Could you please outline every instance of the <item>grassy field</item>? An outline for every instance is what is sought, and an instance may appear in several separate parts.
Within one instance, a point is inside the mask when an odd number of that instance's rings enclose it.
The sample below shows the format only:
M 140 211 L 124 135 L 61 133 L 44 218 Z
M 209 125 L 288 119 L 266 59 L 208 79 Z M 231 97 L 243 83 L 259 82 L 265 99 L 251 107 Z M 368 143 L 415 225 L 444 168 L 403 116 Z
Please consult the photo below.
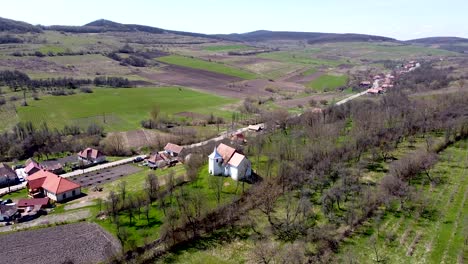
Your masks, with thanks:
M 68 124 L 76 124 L 82 126 L 86 126 L 92 123 L 97 123 L 102 125 L 109 131 L 123 131 L 135 129 L 140 127 L 140 122 L 149 116 L 149 112 L 154 105 L 158 105 L 163 113 L 171 115 L 178 112 L 189 111 L 207 114 L 214 112 L 222 116 L 222 112 L 218 109 L 227 104 L 235 102 L 235 100 L 220 97 L 198 92 L 192 90 L 172 87 L 165 87 L 163 88 L 141 88 L 121 89 L 103 88 L 95 89 L 93 94 L 79 94 L 63 97 L 55 97 L 53 96 L 43 97 L 38 101 L 30 101 L 29 106 L 19 108 L 18 113 L 20 121 L 30 121 L 36 124 L 40 124 L 44 122 L 48 123 L 49 127 L 56 128 L 60 128 Z M 225 116 L 230 116 L 227 112 Z
M 219 52 L 234 51 L 243 50 L 247 50 L 251 48 L 245 45 L 216 45 L 214 46 L 208 46 L 203 48 L 203 50 L 208 51 Z
M 314 80 L 307 84 L 307 87 L 319 92 L 333 91 L 334 90 L 339 87 L 346 85 L 347 77 L 345 76 L 326 75 L 322 75 Z
M 320 52 L 320 49 L 307 49 L 302 51 L 283 51 L 267 53 L 259 54 L 258 57 L 291 63 L 310 65 L 321 66 L 329 66 L 334 67 L 344 63 L 343 61 L 339 60 L 332 60 L 322 59 L 314 57 L 316 55 Z
M 351 256 L 359 263 L 373 263 L 374 253 L 370 240 L 371 235 L 375 233 L 378 227 L 379 231 L 378 235 L 377 246 L 379 253 L 386 263 L 463 263 L 468 259 L 467 247 L 465 242 L 467 231 L 467 223 L 468 207 L 466 202 L 468 194 L 468 181 L 467 177 L 468 159 L 468 141 L 464 140 L 449 148 L 440 155 L 441 159 L 431 174 L 440 176 L 443 182 L 432 188 L 428 185 L 415 186 L 428 200 L 431 209 L 425 213 L 427 217 L 412 214 L 386 213 L 378 225 L 374 223 L 368 223 L 360 229 L 357 235 L 347 240 L 340 253 L 343 261 Z
M 172 55 L 158 58 L 158 60 L 165 63 L 177 65 L 191 68 L 204 70 L 214 72 L 231 76 L 238 77 L 244 79 L 253 79 L 256 77 L 255 74 L 239 69 L 235 68 L 219 63 L 206 61 L 204 60 L 176 55 Z

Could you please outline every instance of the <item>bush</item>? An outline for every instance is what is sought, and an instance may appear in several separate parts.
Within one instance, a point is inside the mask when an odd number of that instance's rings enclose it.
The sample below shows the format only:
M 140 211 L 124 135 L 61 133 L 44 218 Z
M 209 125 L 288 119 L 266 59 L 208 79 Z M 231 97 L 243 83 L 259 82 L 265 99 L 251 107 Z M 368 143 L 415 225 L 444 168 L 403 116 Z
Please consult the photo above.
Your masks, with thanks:
M 10 101 L 14 102 L 12 101 L 17 101 L 18 99 L 18 97 L 16 96 L 11 96 L 10 99 Z
M 84 87 L 80 88 L 80 91 L 83 93 L 93 93 L 93 90 L 91 88 L 87 87 Z
M 41 53 L 43 52 L 37 51 L 34 53 L 34 56 L 39 57 L 45 57 L 45 54 Z
M 0 100 L 0 105 L 5 105 L 6 103 L 6 102 L 5 98 L 1 97 Z

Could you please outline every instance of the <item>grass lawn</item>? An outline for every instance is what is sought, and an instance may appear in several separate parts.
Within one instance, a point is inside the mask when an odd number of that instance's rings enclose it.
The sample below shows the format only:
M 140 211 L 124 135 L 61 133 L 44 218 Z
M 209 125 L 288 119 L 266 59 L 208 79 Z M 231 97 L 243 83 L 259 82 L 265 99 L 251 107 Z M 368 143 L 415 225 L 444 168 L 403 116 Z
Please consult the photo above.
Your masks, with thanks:
M 22 188 L 24 189 L 18 190 L 18 191 L 7 194 L 1 197 L 0 198 L 0 199 L 5 200 L 10 199 L 16 202 L 17 200 L 22 199 L 29 198 L 28 196 L 28 192 L 27 188 Z
M 214 46 L 208 46 L 203 48 L 203 50 L 208 51 L 218 52 L 227 51 L 247 50 L 251 48 L 245 45 L 216 45 Z
M 347 78 L 346 76 L 323 75 L 322 75 L 314 80 L 307 84 L 307 87 L 320 92 L 332 91 L 341 86 L 343 86 L 346 84 Z
M 139 128 L 141 120 L 148 118 L 149 112 L 154 105 L 158 105 L 163 113 L 171 115 L 178 112 L 189 111 L 197 112 L 207 114 L 214 112 L 220 113 L 219 108 L 227 104 L 235 102 L 235 100 L 220 97 L 187 89 L 180 89 L 173 87 L 167 87 L 163 88 L 140 88 L 120 89 L 104 88 L 94 89 L 94 93 L 90 94 L 85 94 L 81 93 L 74 95 L 62 97 L 47 96 L 38 101 L 30 101 L 28 107 L 19 107 L 18 112 L 20 121 L 30 121 L 38 125 L 45 121 L 52 128 L 61 128 L 65 125 L 75 124 L 81 126 L 86 126 L 92 123 L 96 123 L 104 126 L 107 131 L 124 131 Z
M 318 71 L 314 68 L 311 68 L 302 73 L 302 76 L 308 76 L 313 74 L 317 72 Z
M 172 55 L 159 58 L 157 60 L 165 63 L 177 65 L 191 68 L 204 70 L 214 72 L 231 76 L 238 77 L 244 79 L 253 79 L 257 76 L 255 74 L 239 69 L 231 67 L 227 65 L 215 62 L 211 62 L 199 59 L 187 57 L 176 55 Z

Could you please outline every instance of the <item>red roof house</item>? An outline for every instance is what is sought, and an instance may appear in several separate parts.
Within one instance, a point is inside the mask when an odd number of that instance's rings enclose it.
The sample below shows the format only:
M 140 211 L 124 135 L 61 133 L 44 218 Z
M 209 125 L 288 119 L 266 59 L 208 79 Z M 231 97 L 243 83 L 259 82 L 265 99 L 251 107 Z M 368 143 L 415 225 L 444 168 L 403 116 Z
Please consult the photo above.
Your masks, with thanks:
M 34 207 L 39 206 L 42 208 L 44 208 L 48 206 L 49 205 L 49 201 L 50 199 L 46 197 L 46 198 L 25 199 L 20 199 L 17 203 L 17 207 L 19 208 Z
M 96 164 L 104 162 L 106 159 L 105 155 L 100 151 L 92 148 L 86 148 L 86 149 L 78 153 L 78 159 L 81 161 L 83 161 L 89 164 L 89 163 Z
M 27 183 L 30 193 L 33 197 L 42 196 L 48 197 L 53 200 L 59 202 L 63 200 L 75 197 L 81 194 L 81 187 L 80 185 L 65 178 L 59 176 L 47 171 L 42 170 L 28 177 L 28 183 Z
M 183 147 L 172 143 L 166 143 L 168 144 L 164 147 L 164 151 L 174 157 L 180 155 L 183 150 Z

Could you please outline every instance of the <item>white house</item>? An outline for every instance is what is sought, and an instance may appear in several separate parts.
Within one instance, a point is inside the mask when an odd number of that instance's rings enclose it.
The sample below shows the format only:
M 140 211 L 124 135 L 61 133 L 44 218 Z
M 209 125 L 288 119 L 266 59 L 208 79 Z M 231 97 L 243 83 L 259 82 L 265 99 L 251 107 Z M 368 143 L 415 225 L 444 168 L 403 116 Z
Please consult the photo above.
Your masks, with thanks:
M 53 200 L 58 202 L 69 199 L 77 197 L 81 194 L 81 186 L 65 178 L 59 176 L 47 171 L 42 170 L 32 175 L 27 178 L 28 183 L 27 184 L 29 190 L 30 196 L 35 197 L 47 197 Z
M 252 172 L 251 167 L 251 162 L 243 155 L 239 153 L 233 148 L 224 144 L 221 144 L 217 147 L 215 147 L 213 153 L 209 155 L 209 173 L 212 175 L 230 176 L 234 180 L 241 180 L 251 176 Z

